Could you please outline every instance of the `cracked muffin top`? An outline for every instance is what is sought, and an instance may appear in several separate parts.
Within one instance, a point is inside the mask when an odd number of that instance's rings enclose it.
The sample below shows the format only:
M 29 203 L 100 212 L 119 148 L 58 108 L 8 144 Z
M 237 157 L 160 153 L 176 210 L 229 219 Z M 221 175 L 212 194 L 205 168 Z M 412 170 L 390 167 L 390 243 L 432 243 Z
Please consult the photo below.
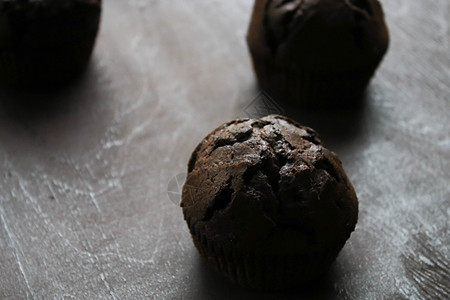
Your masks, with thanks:
M 302 252 L 314 252 L 316 248 L 341 248 L 355 227 L 358 211 L 358 201 L 354 190 L 342 167 L 341 162 L 334 153 L 326 149 L 315 131 L 285 117 L 273 115 L 258 120 L 252 119 L 235 120 L 224 124 L 208 135 L 195 149 L 188 164 L 188 176 L 183 189 L 181 206 L 186 220 L 193 235 L 200 235 L 224 247 L 231 247 L 238 250 L 270 254 L 290 254 Z
M 295 69 L 307 69 L 317 71 L 338 71 L 353 70 L 378 64 L 387 50 L 389 41 L 388 30 L 384 20 L 384 14 L 379 0 L 256 0 L 254 10 L 247 39 L 251 52 L 261 58 L 273 58 L 278 65 L 291 66 Z

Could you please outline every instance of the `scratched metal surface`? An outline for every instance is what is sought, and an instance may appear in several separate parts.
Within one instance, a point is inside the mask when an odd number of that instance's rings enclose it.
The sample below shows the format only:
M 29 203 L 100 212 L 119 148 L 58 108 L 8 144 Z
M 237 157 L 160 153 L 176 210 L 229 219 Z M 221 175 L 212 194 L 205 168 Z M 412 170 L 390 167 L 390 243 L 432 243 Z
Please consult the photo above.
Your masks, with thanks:
M 206 134 L 221 123 L 237 116 L 244 116 L 257 91 L 244 39 L 252 4 L 251 0 L 213 1 L 105 0 L 102 27 L 90 67 L 84 77 L 70 85 L 51 92 L 28 92 L 0 89 L 0 299 L 136 299 L 140 298 L 193 299 L 263 298 L 350 299 L 448 299 L 450 286 L 449 270 L 450 164 L 449 22 L 450 4 L 449 0 L 383 0 L 392 39 L 389 53 L 371 85 L 363 106 L 340 112 L 303 112 L 295 108 L 284 108 L 288 115 L 317 129 L 329 147 L 340 155 L 360 198 L 360 217 L 356 230 L 327 275 L 317 286 L 285 294 L 264 294 L 240 289 L 225 282 L 202 263 L 191 241 L 177 202 L 177 187 L 172 178 L 183 173 L 191 151 Z

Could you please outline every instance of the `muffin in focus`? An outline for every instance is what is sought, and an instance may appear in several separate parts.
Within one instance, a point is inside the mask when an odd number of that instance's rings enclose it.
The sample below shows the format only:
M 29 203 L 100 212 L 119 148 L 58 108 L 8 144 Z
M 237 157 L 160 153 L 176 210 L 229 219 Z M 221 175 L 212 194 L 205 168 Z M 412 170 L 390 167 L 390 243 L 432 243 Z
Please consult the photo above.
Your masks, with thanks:
M 326 271 L 335 259 L 356 225 L 358 213 L 358 201 L 354 190 L 342 167 L 341 163 L 334 153 L 326 149 L 316 133 L 312 130 L 284 117 L 273 115 L 258 120 L 254 119 L 235 120 L 222 125 L 207 136 L 195 149 L 188 164 L 188 175 L 183 189 L 181 206 L 194 243 L 202 257 L 217 271 L 230 280 L 243 286 L 258 289 L 278 290 L 305 284 L 315 279 Z

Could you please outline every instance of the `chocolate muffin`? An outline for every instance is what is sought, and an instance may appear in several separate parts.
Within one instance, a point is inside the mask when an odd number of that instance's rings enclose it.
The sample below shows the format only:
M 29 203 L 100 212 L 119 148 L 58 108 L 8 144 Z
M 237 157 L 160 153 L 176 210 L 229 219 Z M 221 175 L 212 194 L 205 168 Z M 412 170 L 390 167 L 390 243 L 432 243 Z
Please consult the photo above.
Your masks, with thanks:
M 358 212 L 358 201 L 354 190 L 342 167 L 341 162 L 334 153 L 325 148 L 315 131 L 284 117 L 273 115 L 258 120 L 252 119 L 235 120 L 222 125 L 207 136 L 195 149 L 188 164 L 188 175 L 183 189 L 181 206 L 195 245 L 203 258 L 228 279 L 243 286 L 259 289 L 277 290 L 305 284 L 323 274 L 335 259 L 356 225 Z
M 90 57 L 98 30 L 101 11 L 101 0 L 0 0 L 0 84 L 6 85 L 41 86 L 62 82 L 79 74 L 85 69 Z
M 308 107 L 325 108 L 341 107 L 353 103 L 360 98 L 388 48 L 389 36 L 381 4 L 378 0 L 256 0 L 248 33 L 247 40 L 254 67 L 260 86 L 277 100 Z

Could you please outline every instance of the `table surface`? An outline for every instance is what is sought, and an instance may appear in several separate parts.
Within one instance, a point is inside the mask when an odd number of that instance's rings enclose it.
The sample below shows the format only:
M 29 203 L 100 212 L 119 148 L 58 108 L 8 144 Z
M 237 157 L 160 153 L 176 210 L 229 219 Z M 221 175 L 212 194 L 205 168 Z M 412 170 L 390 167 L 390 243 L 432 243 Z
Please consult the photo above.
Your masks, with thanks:
M 222 123 L 239 116 L 246 116 L 264 107 L 256 85 L 244 39 L 252 7 L 252 0 L 170 0 L 110 0 L 104 2 L 102 26 L 90 66 L 82 78 L 57 90 L 36 92 L 0 89 L 0 299 L 7 299 L 107 299 L 159 298 L 164 299 L 294 298 L 320 299 L 448 299 L 450 292 L 449 222 L 450 218 L 450 92 L 449 28 L 450 4 L 448 0 L 383 0 L 391 37 L 389 52 L 372 82 L 361 106 L 334 112 L 303 111 L 294 107 L 270 107 L 272 112 L 282 112 L 317 130 L 328 146 L 340 156 L 360 198 L 360 215 L 356 229 L 326 276 L 315 286 L 286 293 L 263 293 L 242 289 L 226 282 L 202 262 L 194 247 L 178 206 L 179 192 L 190 153 L 205 135 Z

